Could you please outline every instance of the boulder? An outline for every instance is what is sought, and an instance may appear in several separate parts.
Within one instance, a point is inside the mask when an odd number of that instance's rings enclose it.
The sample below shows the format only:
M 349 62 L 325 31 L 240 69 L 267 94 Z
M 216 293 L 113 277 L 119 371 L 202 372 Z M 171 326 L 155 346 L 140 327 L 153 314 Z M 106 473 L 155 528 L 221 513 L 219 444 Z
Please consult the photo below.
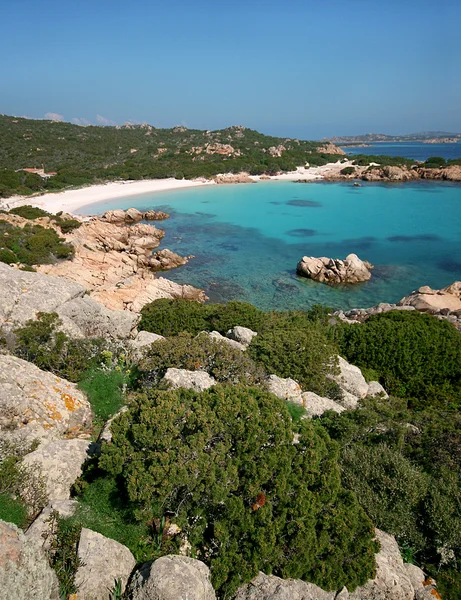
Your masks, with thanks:
M 379 396 L 385 399 L 389 398 L 389 396 L 384 388 L 379 382 L 375 381 L 371 381 L 368 385 L 368 389 L 367 394 L 368 397 L 374 397 Z
M 369 280 L 371 277 L 371 269 L 374 267 L 367 261 L 363 261 L 355 254 L 349 254 L 345 260 L 322 257 L 318 258 L 304 256 L 299 262 L 297 266 L 297 274 L 324 283 L 336 284 L 345 283 L 357 283 Z
M 52 513 L 57 513 L 62 517 L 66 518 L 74 515 L 78 504 L 77 500 L 54 500 L 47 505 L 29 527 L 25 533 L 27 539 L 31 540 L 41 546 L 47 551 L 50 547 L 53 534 L 53 529 L 51 517 Z
M 78 548 L 78 554 L 81 564 L 76 573 L 75 580 L 78 590 L 76 600 L 112 600 L 110 593 L 116 580 L 120 580 L 123 593 L 131 573 L 136 565 L 136 561 L 130 550 L 118 542 L 86 528 L 82 528 Z
M 129 341 L 128 344 L 131 358 L 136 361 L 141 359 L 143 355 L 143 351 L 155 342 L 161 340 L 165 339 L 163 336 L 153 333 L 145 331 L 140 331 L 134 339 Z
M 336 401 L 347 410 L 354 410 L 358 407 L 359 401 L 358 397 L 343 389 L 341 391 L 341 397 Z
M 133 223 L 141 221 L 143 218 L 143 213 L 138 210 L 138 209 L 134 208 L 130 208 L 126 210 L 125 215 L 125 222 L 128 223 Z
M 183 369 L 169 368 L 165 374 L 163 380 L 168 383 L 172 389 L 184 388 L 188 389 L 192 389 L 198 392 L 204 391 L 217 383 L 207 372 L 201 370 L 191 371 Z
M 148 265 L 155 271 L 163 271 L 172 269 L 187 264 L 188 259 L 177 254 L 168 249 L 164 249 L 154 253 L 148 260 Z
M 211 339 L 228 345 L 237 349 L 241 351 L 246 351 L 246 346 L 239 342 L 234 340 L 227 337 L 222 336 L 219 332 L 215 331 L 210 332 L 201 332 L 198 336 L 205 335 Z
M 316 585 L 299 580 L 284 579 L 271 575 L 267 575 L 261 572 L 251 582 L 240 587 L 235 595 L 234 600 L 335 600 L 337 596 L 336 592 L 328 592 L 323 590 Z
M 377 573 L 374 579 L 369 581 L 363 586 L 356 589 L 353 593 L 349 593 L 349 600 L 413 600 L 415 593 L 412 583 L 405 565 L 403 562 L 398 545 L 394 537 L 386 533 L 376 529 L 376 536 L 380 544 L 380 550 L 376 556 Z
M 321 416 L 325 412 L 329 410 L 339 413 L 344 412 L 345 408 L 336 402 L 328 398 L 322 397 L 312 392 L 306 392 L 302 394 L 303 404 L 308 418 L 311 418 L 315 416 Z
M 235 326 L 227 332 L 226 336 L 230 339 L 234 340 L 245 346 L 249 346 L 252 340 L 257 334 L 257 333 L 248 328 L 240 326 Z
M 290 378 L 281 378 L 271 373 L 265 382 L 265 388 L 282 400 L 289 400 L 303 405 L 302 391 L 301 387 L 297 382 Z
M 216 600 L 216 596 L 210 581 L 210 573 L 208 567 L 198 560 L 183 556 L 169 555 L 144 564 L 134 575 L 128 587 L 128 599 L 133 600 Z
M 43 371 L 31 363 L 11 355 L 0 355 L 0 433 L 2 437 L 16 444 L 31 442 L 36 439 L 46 440 L 59 439 L 65 434 L 76 437 L 88 430 L 92 422 L 92 413 L 90 405 L 85 396 L 76 385 L 49 372 Z
M 143 220 L 162 220 L 166 219 L 170 217 L 170 215 L 161 211 L 149 210 L 143 213 Z
M 94 446 L 87 440 L 74 439 L 53 441 L 38 448 L 24 457 L 23 462 L 26 466 L 33 467 L 34 472 L 42 477 L 45 483 L 47 495 L 50 501 L 59 500 L 66 500 L 70 498 L 70 488 L 76 480 L 82 473 L 82 466 L 93 451 Z
M 117 412 L 114 416 L 113 416 L 106 422 L 98 440 L 100 442 L 110 443 L 112 440 L 112 433 L 111 428 L 112 424 L 120 415 L 124 413 L 128 410 L 128 406 L 122 406 Z
M 341 389 L 352 394 L 358 398 L 365 398 L 367 395 L 369 386 L 362 374 L 361 370 L 356 366 L 352 365 L 338 355 L 338 364 L 340 373 L 329 377 L 339 385 Z
M 439 290 L 434 290 L 427 286 L 423 286 L 414 291 L 403 299 L 397 304 L 402 307 L 410 306 L 421 312 L 438 313 L 444 309 L 452 312 L 461 311 L 461 281 L 456 281 L 451 285 Z
M 109 223 L 116 224 L 121 224 L 125 222 L 125 211 L 120 209 L 115 209 L 117 210 L 111 210 L 107 211 L 103 214 L 101 218 Z
M 49 565 L 46 555 L 42 548 L 35 542 L 27 539 L 23 532 L 13 524 L 0 521 L 0 598 L 7 600 L 59 600 L 59 585 L 56 575 Z

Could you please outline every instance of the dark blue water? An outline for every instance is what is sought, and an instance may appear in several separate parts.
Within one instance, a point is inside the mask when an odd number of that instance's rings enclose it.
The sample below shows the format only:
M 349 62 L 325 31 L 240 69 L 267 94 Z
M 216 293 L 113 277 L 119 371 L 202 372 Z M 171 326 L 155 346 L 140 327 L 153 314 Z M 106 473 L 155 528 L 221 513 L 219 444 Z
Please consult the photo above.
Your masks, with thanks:
M 375 143 L 368 147 L 341 147 L 348 154 L 383 155 L 394 156 L 398 156 L 424 162 L 427 158 L 436 156 L 451 159 L 461 158 L 461 143 L 445 144 L 424 144 L 417 142 L 409 142 L 391 143 L 384 142 L 380 143 Z
M 213 301 L 236 299 L 248 301 L 264 309 L 304 308 L 320 303 L 335 307 L 366 307 L 382 302 L 395 302 L 423 284 L 439 288 L 461 278 L 461 185 L 446 183 L 365 184 L 358 188 L 348 183 L 324 183 L 302 184 L 272 181 L 255 184 L 200 187 L 107 201 L 83 208 L 82 213 L 99 214 L 110 208 L 161 208 L 172 214 L 171 218 L 158 224 L 167 231 L 162 247 L 167 247 L 182 255 L 195 255 L 187 266 L 167 272 L 167 277 L 181 283 L 189 283 L 204 289 Z M 353 286 L 332 287 L 295 276 L 297 262 L 305 255 L 343 258 L 352 251 L 375 265 L 372 280 Z

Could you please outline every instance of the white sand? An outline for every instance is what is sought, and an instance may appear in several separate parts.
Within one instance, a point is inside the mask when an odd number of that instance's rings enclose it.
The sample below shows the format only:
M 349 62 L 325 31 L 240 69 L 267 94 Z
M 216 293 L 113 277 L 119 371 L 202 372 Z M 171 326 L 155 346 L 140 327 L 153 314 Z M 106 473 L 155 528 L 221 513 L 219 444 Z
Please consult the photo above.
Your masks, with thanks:
M 50 193 L 34 196 L 14 196 L 0 201 L 0 208 L 8 209 L 27 204 L 40 207 L 53 214 L 60 211 L 72 213 L 86 206 L 107 200 L 170 190 L 209 185 L 215 185 L 215 181 L 208 181 L 204 179 L 188 180 L 179 180 L 171 178 L 136 181 L 123 181 L 91 186 L 57 193 Z M 321 180 L 326 176 L 338 174 L 339 170 L 350 165 L 350 161 L 342 163 L 332 163 L 319 167 L 312 167 L 308 169 L 300 167 L 295 171 L 281 174 L 276 176 L 266 177 L 254 176 L 250 178 L 255 181 L 295 181 L 299 179 L 312 181 Z

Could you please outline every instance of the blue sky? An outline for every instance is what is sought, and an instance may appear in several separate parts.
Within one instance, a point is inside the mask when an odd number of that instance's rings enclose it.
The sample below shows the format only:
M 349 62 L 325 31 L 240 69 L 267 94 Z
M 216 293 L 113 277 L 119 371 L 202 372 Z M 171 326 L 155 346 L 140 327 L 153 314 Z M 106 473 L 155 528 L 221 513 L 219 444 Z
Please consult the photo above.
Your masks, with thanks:
M 326 136 L 381 132 L 395 134 L 426 130 L 461 131 L 461 0 L 384 0 L 248 1 L 192 0 L 124 0 L 3 0 L 1 14 L 0 113 L 41 118 L 46 114 L 61 115 L 67 121 L 99 123 L 148 122 L 161 128 L 181 124 L 191 128 L 217 129 L 238 123 L 274 135 L 316 139 Z

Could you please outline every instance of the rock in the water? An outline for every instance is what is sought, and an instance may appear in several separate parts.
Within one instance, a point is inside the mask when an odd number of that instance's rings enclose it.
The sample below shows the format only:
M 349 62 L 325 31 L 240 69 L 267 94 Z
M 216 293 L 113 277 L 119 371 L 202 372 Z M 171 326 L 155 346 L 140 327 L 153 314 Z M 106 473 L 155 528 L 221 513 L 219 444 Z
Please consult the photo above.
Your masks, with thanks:
M 133 360 L 140 360 L 142 357 L 145 349 L 146 349 L 152 344 L 157 341 L 165 339 L 163 336 L 153 333 L 145 331 L 140 331 L 137 335 L 135 339 L 129 341 L 130 355 Z
M 371 269 L 374 267 L 367 261 L 363 261 L 354 254 L 349 254 L 345 260 L 322 257 L 318 258 L 304 256 L 298 264 L 297 269 L 298 274 L 320 282 L 333 284 L 348 283 L 357 283 L 369 280 L 371 277 Z
M 10 355 L 0 355 L 0 433 L 2 437 L 16 443 L 38 439 L 50 440 L 60 438 L 64 434 L 76 436 L 88 429 L 92 422 L 92 413 L 90 405 L 85 396 L 75 385 L 48 372 L 43 371 L 31 363 Z
M 358 588 L 352 593 L 349 593 L 349 600 L 413 600 L 415 593 L 412 583 L 402 559 L 398 545 L 394 537 L 386 533 L 376 529 L 376 535 L 381 547 L 376 557 L 377 571 L 375 579 L 368 581 L 365 585 Z
M 108 600 L 112 598 L 109 591 L 113 588 L 115 580 L 120 580 L 123 594 L 129 578 L 136 564 L 135 559 L 130 550 L 118 542 L 91 530 L 82 528 L 78 549 L 78 556 L 82 563 L 76 574 L 75 581 L 78 588 L 77 600 Z
M 234 600 L 335 600 L 336 596 L 336 592 L 328 592 L 323 590 L 316 585 L 299 580 L 286 579 L 285 580 L 278 577 L 260 572 L 251 582 L 240 587 L 235 595 Z
M 380 396 L 381 397 L 385 399 L 389 397 L 386 391 L 382 385 L 379 382 L 375 381 L 371 381 L 368 386 L 368 389 L 367 396 L 372 397 Z
M 338 364 L 340 371 L 339 375 L 331 376 L 331 379 L 337 383 L 342 389 L 359 398 L 365 398 L 367 395 L 369 386 L 362 374 L 361 370 L 356 366 L 350 364 L 344 359 L 338 356 Z
M 133 223 L 141 221 L 143 218 L 143 213 L 141 212 L 137 209 L 133 208 L 130 208 L 126 210 L 125 215 L 125 222 L 128 223 Z
M 0 599 L 5 600 L 59 600 L 59 586 L 57 578 L 50 566 L 42 548 L 32 540 L 28 540 L 21 530 L 12 524 L 0 520 Z
M 143 213 L 143 220 L 162 220 L 167 219 L 171 216 L 170 215 L 161 211 L 149 210 Z
M 156 271 L 163 271 L 172 269 L 187 264 L 188 259 L 177 254 L 168 249 L 164 249 L 156 252 L 149 258 L 148 263 L 151 268 Z
M 51 442 L 38 448 L 24 457 L 23 461 L 26 466 L 32 467 L 37 474 L 41 474 L 45 482 L 47 495 L 50 501 L 59 500 L 66 500 L 70 498 L 70 488 L 76 480 L 82 473 L 82 467 L 84 463 L 89 457 L 92 450 L 92 444 L 86 440 L 72 439 L 74 440 L 60 440 Z
M 268 390 L 282 400 L 289 400 L 303 405 L 302 391 L 301 387 L 297 382 L 290 378 L 281 378 L 271 373 L 264 384 Z
M 344 412 L 345 408 L 336 402 L 328 398 L 322 397 L 312 392 L 306 392 L 302 394 L 303 403 L 307 417 L 311 418 L 315 416 L 321 416 L 325 412 L 329 410 L 339 413 Z
M 145 563 L 133 577 L 128 587 L 128 599 L 133 600 L 216 600 L 216 596 L 210 581 L 210 573 L 208 567 L 198 560 L 183 556 L 169 555 L 160 558 L 153 562 Z
M 441 310 L 446 309 L 453 312 L 461 311 L 461 281 L 457 281 L 449 286 L 440 290 L 434 290 L 427 286 L 423 286 L 402 299 L 398 304 L 400 306 L 411 306 L 421 312 L 437 313 Z
M 217 383 L 207 372 L 201 370 L 191 371 L 183 369 L 169 368 L 165 374 L 163 380 L 170 384 L 171 389 L 185 388 L 188 389 L 192 389 L 198 392 L 204 391 Z
M 234 340 L 245 346 L 249 346 L 252 340 L 257 334 L 257 333 L 248 328 L 241 326 L 235 326 L 227 332 L 226 336 L 230 339 Z
M 228 345 L 237 349 L 241 351 L 245 351 L 247 347 L 243 344 L 230 338 L 222 336 L 219 332 L 215 331 L 210 332 L 202 332 L 197 335 L 202 336 L 204 335 L 207 336 L 211 339 Z

